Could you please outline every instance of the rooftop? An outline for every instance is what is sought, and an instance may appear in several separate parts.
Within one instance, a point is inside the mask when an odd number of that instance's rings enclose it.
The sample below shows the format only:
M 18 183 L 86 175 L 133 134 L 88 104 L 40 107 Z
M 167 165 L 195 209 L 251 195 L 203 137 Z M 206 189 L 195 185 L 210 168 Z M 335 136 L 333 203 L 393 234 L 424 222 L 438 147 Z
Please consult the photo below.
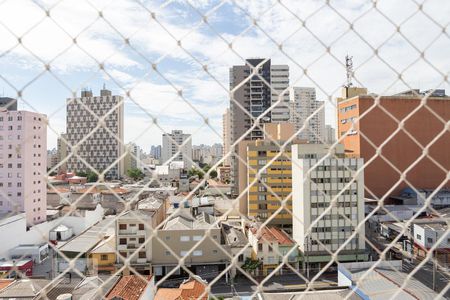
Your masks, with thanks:
M 214 224 L 216 218 L 212 216 L 205 213 L 200 214 L 195 218 L 187 214 L 183 213 L 181 214 L 177 214 L 172 217 L 172 219 L 167 222 L 164 227 L 164 230 L 173 230 L 202 229 L 219 228 L 217 224 Z
M 44 287 L 51 283 L 51 280 L 41 279 L 21 279 L 15 281 L 2 290 L 0 292 L 0 299 L 13 299 L 17 298 L 30 299 L 34 299 L 40 292 Z
M 280 292 L 270 293 L 266 292 L 262 293 L 258 293 L 258 300 L 297 300 L 303 299 L 308 300 L 321 300 L 325 299 L 330 300 L 339 300 L 343 299 L 354 300 L 359 300 L 363 298 L 361 298 L 349 289 L 338 289 L 334 290 L 330 290 L 301 292 Z
M 413 277 L 408 278 L 409 274 L 402 272 L 402 261 L 384 261 L 382 262 L 344 263 L 338 265 L 339 274 L 351 280 L 351 284 L 359 289 L 359 292 L 367 296 L 367 298 L 376 300 L 395 299 L 409 300 L 424 299 L 436 299 L 438 294 Z M 376 263 L 378 265 L 372 270 L 369 269 Z M 402 289 L 399 288 L 406 282 L 405 287 Z M 343 285 L 340 279 L 338 285 Z M 394 293 L 396 295 L 393 299 Z
M 195 279 L 191 278 L 181 284 L 179 288 L 159 288 L 155 296 L 154 300 L 192 300 L 190 299 L 204 300 L 208 299 L 208 293 L 205 291 L 206 283 L 199 279 Z
M 92 249 L 100 242 L 106 237 L 114 235 L 115 225 L 114 218 L 107 217 L 94 225 L 79 235 L 71 239 L 64 244 L 58 249 L 61 251 L 66 252 L 85 253 Z
M 132 275 L 127 275 L 129 276 L 124 276 L 119 280 L 111 291 L 107 294 L 106 299 L 118 299 L 135 300 L 139 300 L 144 292 L 151 278 L 151 277 L 146 278 L 146 281 L 142 276 Z
M 258 235 L 258 239 L 259 241 L 264 240 L 268 242 L 276 242 L 280 245 L 289 246 L 295 245 L 293 241 L 286 232 L 282 230 L 275 227 L 261 227 L 259 233 L 257 228 L 254 227 L 249 230 L 251 230 L 253 234 L 257 234 Z

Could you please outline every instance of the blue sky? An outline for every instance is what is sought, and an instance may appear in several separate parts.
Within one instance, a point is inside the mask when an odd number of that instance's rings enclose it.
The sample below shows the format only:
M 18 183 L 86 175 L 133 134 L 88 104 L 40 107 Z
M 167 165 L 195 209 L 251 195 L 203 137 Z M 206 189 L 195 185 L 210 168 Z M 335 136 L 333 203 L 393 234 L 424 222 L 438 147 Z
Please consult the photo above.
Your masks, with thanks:
M 380 1 L 375 9 L 371 1 L 353 0 L 330 1 L 330 5 L 318 0 L 274 1 L 211 1 L 207 0 L 183 1 L 74 1 L 42 1 L 8 0 L 0 3 L 0 90 L 6 96 L 16 97 L 18 90 L 23 92 L 20 108 L 42 112 L 49 116 L 48 148 L 55 147 L 57 133 L 65 131 L 65 99 L 85 87 L 90 87 L 96 95 L 104 83 L 114 94 L 129 95 L 125 103 L 125 142 L 134 141 L 148 151 L 151 145 L 160 143 L 163 131 L 182 129 L 193 134 L 193 144 L 220 142 L 222 113 L 228 105 L 228 68 L 234 64 L 242 64 L 244 59 L 250 57 L 271 57 L 273 63 L 290 65 L 291 85 L 316 87 L 320 100 L 327 100 L 326 123 L 334 125 L 335 119 L 333 100 L 345 80 L 344 58 L 347 53 L 354 56 L 356 82 L 374 92 L 385 94 L 397 92 L 412 87 L 424 89 L 433 88 L 450 88 L 444 77 L 450 70 L 448 16 L 450 12 L 450 3 L 430 0 L 425 2 L 421 12 L 416 2 L 405 0 Z M 156 117 L 162 130 L 153 125 L 151 116 Z M 105 70 L 99 70 L 98 61 L 103 64 Z M 158 73 L 152 69 L 152 64 L 157 64 Z M 45 64 L 50 66 L 51 72 L 45 71 Z M 204 123 L 204 118 L 208 119 L 211 128 Z M 49 10 L 50 17 L 46 17 L 45 10 Z M 177 94 L 182 89 L 183 99 Z M 205 64 L 210 74 L 204 71 Z M 278 49 L 281 43 L 283 52 Z

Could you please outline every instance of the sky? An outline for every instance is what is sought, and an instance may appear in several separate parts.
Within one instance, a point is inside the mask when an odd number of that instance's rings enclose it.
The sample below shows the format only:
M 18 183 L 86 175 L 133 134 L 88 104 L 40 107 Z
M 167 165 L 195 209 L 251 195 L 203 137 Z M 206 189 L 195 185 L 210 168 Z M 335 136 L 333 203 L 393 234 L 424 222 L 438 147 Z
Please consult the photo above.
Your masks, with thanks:
M 450 28 L 448 18 L 450 14 L 450 1 L 430 0 L 426 1 L 394 0 L 369 1 L 355 0 L 297 0 L 219 1 L 201 0 L 181 1 L 70 0 L 50 1 L 0 0 L 0 95 L 19 98 L 19 108 L 44 113 L 49 118 L 48 149 L 56 147 L 57 134 L 65 131 L 65 104 L 67 98 L 80 94 L 81 89 L 90 88 L 96 96 L 103 85 L 114 93 L 125 96 L 124 141 L 134 142 L 148 152 L 151 145 L 161 144 L 161 134 L 178 128 L 193 135 L 193 144 L 211 144 L 222 141 L 222 114 L 229 105 L 229 67 L 243 64 L 246 58 L 270 57 L 273 64 L 287 64 L 290 68 L 290 86 L 316 87 L 318 100 L 326 101 L 326 123 L 335 127 L 335 99 L 345 81 L 345 55 L 353 55 L 354 69 L 354 85 L 367 87 L 371 93 L 391 94 L 412 88 L 428 89 L 439 88 L 450 90 L 448 79 L 450 67 Z

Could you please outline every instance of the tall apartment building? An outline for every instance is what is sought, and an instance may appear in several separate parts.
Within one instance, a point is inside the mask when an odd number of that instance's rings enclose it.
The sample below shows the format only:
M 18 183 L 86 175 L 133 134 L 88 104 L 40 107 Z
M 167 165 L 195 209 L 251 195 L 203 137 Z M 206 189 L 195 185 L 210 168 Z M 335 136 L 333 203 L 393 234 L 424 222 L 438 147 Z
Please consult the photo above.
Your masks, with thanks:
M 257 220 L 264 221 L 271 217 L 281 206 L 280 199 L 287 199 L 285 207 L 290 210 L 292 209 L 291 194 L 291 150 L 289 145 L 282 149 L 277 145 L 283 145 L 285 141 L 292 137 L 295 131 L 292 123 L 269 123 L 264 125 L 264 129 L 265 135 L 264 140 L 248 141 L 241 141 L 238 145 L 239 167 L 237 187 L 239 196 L 239 210 L 241 214 L 254 218 Z M 285 227 L 290 227 L 292 223 L 292 216 L 285 210 L 283 210 L 270 220 L 270 224 Z M 260 176 L 260 180 L 256 180 L 258 172 L 262 172 Z M 297 139 L 291 143 L 299 143 Z M 270 161 L 279 155 L 272 163 Z
M 161 150 L 161 145 L 157 145 L 155 146 L 151 146 L 150 155 L 155 159 L 159 159 L 161 158 L 162 148 Z
M 436 189 L 444 181 L 442 188 L 450 188 L 450 184 L 447 175 L 450 165 L 450 132 L 445 129 L 445 124 L 450 118 L 450 97 L 445 96 L 445 91 L 423 92 L 414 90 L 391 96 L 377 96 L 359 94 L 351 98 L 343 99 L 337 103 L 338 109 L 338 138 L 341 138 L 346 150 L 349 155 L 362 158 L 366 161 L 372 161 L 365 168 L 366 196 L 379 198 L 399 195 L 402 190 L 409 186 L 407 181 L 417 189 Z M 423 96 L 426 97 L 426 106 L 420 107 Z M 403 130 L 395 132 L 403 119 Z M 423 150 L 427 147 L 427 156 L 422 156 Z M 380 147 L 382 156 L 376 154 Z M 405 180 L 400 179 L 404 173 Z M 379 105 L 375 104 L 378 99 Z
M 284 122 L 289 121 L 289 94 L 286 90 L 289 85 L 289 67 L 286 65 L 272 65 L 270 59 L 247 59 L 245 65 L 233 66 L 230 70 L 230 89 L 232 92 L 232 98 L 230 102 L 231 145 L 241 138 L 245 140 L 254 140 L 263 138 L 262 123 L 279 122 Z M 237 193 L 237 189 L 234 183 L 237 182 L 238 165 L 236 157 L 234 155 L 231 159 L 232 175 L 232 182 L 234 185 L 234 193 Z M 261 117 L 260 122 L 261 126 L 256 127 L 248 133 L 247 132 L 254 124 L 254 119 Z M 276 104 L 279 99 L 282 99 L 274 108 L 270 109 L 273 104 Z M 253 75 L 253 68 L 257 68 L 257 75 Z
M 362 158 L 345 158 L 343 145 L 339 144 L 331 150 L 328 145 L 318 144 L 292 145 L 292 199 L 294 216 L 293 221 L 293 238 L 297 242 L 302 253 L 302 263 L 312 268 L 322 267 L 330 261 L 331 257 L 330 252 L 335 253 L 347 240 L 352 239 L 338 254 L 338 261 L 351 261 L 368 260 L 365 251 L 365 230 L 363 225 L 360 229 L 355 229 L 364 219 L 364 179 L 363 172 L 356 174 L 355 172 L 363 168 L 364 162 Z M 354 238 L 349 237 L 356 231 L 358 232 Z M 321 161 L 328 153 L 332 154 Z M 335 204 L 330 202 L 335 199 Z M 331 210 L 325 212 L 331 206 Z
M 293 87 L 290 94 L 291 100 L 291 122 L 295 124 L 295 128 L 297 132 L 301 130 L 298 135 L 298 139 L 306 140 L 310 143 L 324 143 L 325 135 L 325 110 L 323 106 L 324 102 L 316 100 L 316 93 L 315 88 L 307 87 Z
M 74 151 L 74 146 L 78 145 L 76 151 L 77 155 L 83 159 L 99 172 L 109 169 L 105 174 L 105 179 L 115 179 L 120 178 L 123 174 L 123 160 L 117 161 L 123 154 L 123 115 L 124 111 L 123 106 L 123 96 L 113 95 L 110 90 L 102 89 L 99 96 L 93 96 L 92 91 L 81 91 L 81 97 L 67 99 L 67 116 L 66 131 L 67 137 L 71 150 Z M 72 155 L 66 164 L 69 171 L 87 171 L 91 170 L 76 156 Z M 100 127 L 96 129 L 101 123 L 101 118 L 104 118 L 104 124 L 107 129 Z
M 59 170 L 63 171 L 63 172 L 67 171 L 67 163 L 65 160 L 68 155 L 69 151 L 67 143 L 67 134 L 63 133 L 61 133 L 58 138 L 57 141 L 57 159 L 60 164 Z
M 222 133 L 223 141 L 223 152 L 222 156 L 227 158 L 225 158 L 225 159 L 223 164 L 226 166 L 230 165 L 231 161 L 231 156 L 226 157 L 228 153 L 229 154 L 231 150 L 231 119 L 230 110 L 228 107 L 223 115 L 222 123 L 223 129 L 223 135 Z
M 162 149 L 161 162 L 165 163 L 169 161 L 184 161 L 184 169 L 190 169 L 192 166 L 192 140 L 190 134 L 186 134 L 181 130 L 172 130 L 172 133 L 164 133 L 162 137 Z
M 46 221 L 46 209 L 47 205 L 46 198 L 47 194 L 46 183 L 47 151 L 47 135 L 46 116 L 42 114 L 25 111 L 9 111 L 2 109 L 0 114 L 0 211 L 5 212 L 25 212 L 27 225 L 30 225 Z
M 324 142 L 327 144 L 333 144 L 336 140 L 336 132 L 335 128 L 330 125 L 326 124 L 328 125 L 325 125 L 325 133 Z
M 247 143 L 247 172 L 246 176 L 249 189 L 247 193 L 247 212 L 244 213 L 251 218 L 264 222 L 273 215 L 275 215 L 268 223 L 272 225 L 283 226 L 292 226 L 292 216 L 288 211 L 292 211 L 292 203 L 291 192 L 292 176 L 291 151 L 289 146 L 283 150 L 275 143 L 267 140 L 258 140 Z M 282 206 L 282 201 L 286 201 L 285 207 L 289 210 L 282 210 L 277 212 Z M 257 177 L 258 172 L 262 172 L 258 181 Z M 278 155 L 281 155 L 272 162 L 270 161 Z M 283 145 L 283 141 L 277 141 Z
M 142 165 L 141 161 L 142 151 L 140 147 L 134 143 L 127 143 L 126 148 L 127 152 L 124 158 L 124 170 L 125 172 L 131 169 L 142 169 Z

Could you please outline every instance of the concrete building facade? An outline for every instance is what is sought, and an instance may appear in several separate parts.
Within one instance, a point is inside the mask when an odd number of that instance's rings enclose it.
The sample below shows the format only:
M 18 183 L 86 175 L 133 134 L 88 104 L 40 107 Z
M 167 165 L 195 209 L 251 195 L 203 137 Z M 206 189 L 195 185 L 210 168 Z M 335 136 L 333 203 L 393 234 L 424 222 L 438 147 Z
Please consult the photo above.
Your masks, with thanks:
M 435 189 L 444 182 L 443 188 L 449 188 L 449 182 L 446 178 L 450 165 L 450 132 L 445 129 L 445 124 L 450 118 L 450 96 L 426 96 L 416 93 L 405 93 L 397 95 L 378 97 L 373 95 L 361 95 L 338 102 L 338 137 L 344 145 L 349 156 L 358 157 L 371 162 L 365 168 L 366 196 L 376 198 L 388 197 L 392 195 L 397 195 L 408 186 L 407 181 L 417 189 Z M 400 122 L 405 119 L 402 130 L 396 132 Z M 428 146 L 427 156 L 422 156 L 423 149 Z M 426 105 L 421 107 L 422 97 L 426 97 Z M 382 157 L 376 153 L 378 149 L 382 150 Z M 405 174 L 405 180 L 401 180 L 401 174 Z M 378 99 L 379 105 L 375 104 Z
M 192 166 L 192 159 L 193 161 L 192 152 L 192 142 L 191 135 L 185 133 L 181 130 L 172 130 L 172 133 L 164 133 L 162 137 L 162 144 L 161 163 L 165 163 L 171 161 L 184 161 L 184 169 L 190 169 Z
M 325 143 L 325 110 L 323 101 L 317 101 L 315 88 L 307 87 L 293 87 L 290 93 L 291 101 L 291 116 L 290 121 L 295 124 L 296 132 L 301 131 L 297 134 L 299 139 L 306 140 L 310 143 Z
M 123 96 L 112 95 L 111 91 L 102 88 L 99 96 L 93 96 L 92 91 L 81 91 L 81 97 L 67 99 L 67 117 L 66 128 L 67 140 L 70 146 L 70 151 L 75 152 L 97 171 L 102 172 L 106 170 L 105 179 L 117 179 L 123 176 L 123 160 L 118 161 L 123 154 L 123 136 L 124 132 L 123 127 Z M 67 166 L 68 170 L 76 172 L 82 171 L 84 172 L 92 170 L 76 156 L 74 155 L 68 159 Z M 104 127 L 102 125 L 102 118 L 104 118 Z
M 332 149 L 322 144 L 292 145 L 292 197 L 294 218 L 293 219 L 293 238 L 297 242 L 302 253 L 302 263 L 311 267 L 320 267 L 330 261 L 330 252 L 334 252 L 348 240 L 351 239 L 339 253 L 338 257 L 340 261 L 349 261 L 368 260 L 365 251 L 365 230 L 364 225 L 357 230 L 357 226 L 364 221 L 364 181 L 363 172 L 355 173 L 363 167 L 363 160 L 359 158 L 345 158 L 343 145 L 338 145 Z M 357 233 L 352 239 L 351 235 L 356 231 Z
M 225 166 L 229 166 L 231 162 L 231 157 L 233 156 L 226 156 L 230 153 L 231 149 L 231 119 L 230 110 L 228 107 L 222 117 L 223 134 L 222 132 L 223 142 L 223 151 L 222 156 L 225 157 L 224 164 Z
M 47 118 L 45 115 L 33 112 L 23 111 L 13 111 L 1 110 L 0 116 L 0 212 L 25 212 L 26 216 L 27 225 L 30 225 L 46 221 L 46 193 L 47 143 Z
M 289 69 L 287 65 L 272 65 L 270 59 L 247 59 L 245 65 L 233 66 L 230 70 L 230 91 L 232 91 L 232 99 L 230 99 L 230 118 L 231 136 L 230 145 L 241 139 L 246 140 L 251 140 L 262 139 L 264 135 L 262 128 L 262 123 L 279 122 L 285 122 L 289 121 L 289 91 L 287 91 L 289 84 Z M 234 155 L 231 159 L 233 191 L 236 195 L 238 191 L 236 185 L 239 168 L 238 160 Z M 259 125 L 247 132 L 254 124 L 256 118 L 259 118 Z M 230 151 L 237 150 L 239 149 L 230 149 Z M 272 105 L 276 105 L 271 109 Z

